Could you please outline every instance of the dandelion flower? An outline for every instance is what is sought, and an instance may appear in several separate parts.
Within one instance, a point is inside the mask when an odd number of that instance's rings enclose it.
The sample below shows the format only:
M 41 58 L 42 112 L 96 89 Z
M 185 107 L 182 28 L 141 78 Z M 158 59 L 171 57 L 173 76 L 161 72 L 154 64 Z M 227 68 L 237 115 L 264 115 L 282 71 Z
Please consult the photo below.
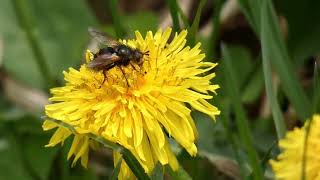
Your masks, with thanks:
M 302 173 L 302 169 L 305 140 L 306 131 L 309 123 L 310 123 L 310 130 L 308 136 L 308 140 L 306 144 L 305 172 L 305 179 L 307 180 L 320 179 L 320 160 L 319 156 L 320 150 L 320 115 L 314 115 L 311 121 L 307 121 L 303 128 L 297 128 L 287 133 L 286 137 L 279 142 L 279 146 L 283 151 L 277 158 L 277 160 L 270 160 L 270 163 L 277 179 L 290 180 L 297 180 L 301 179 Z
M 68 157 L 74 156 L 73 164 L 80 158 L 83 166 L 87 165 L 89 149 L 94 146 L 92 140 L 84 134 L 91 133 L 121 145 L 128 149 L 133 153 L 147 173 L 151 173 L 156 163 L 159 162 L 163 165 L 169 164 L 175 171 L 178 167 L 178 163 L 167 139 L 172 138 L 184 148 L 190 155 L 195 156 L 197 152 L 196 142 L 197 132 L 191 113 L 191 108 L 204 113 L 215 119 L 220 112 L 216 107 L 206 101 L 213 97 L 209 93 L 216 94 L 216 90 L 220 86 L 211 84 L 210 80 L 216 76 L 211 71 L 217 63 L 203 62 L 205 55 L 200 51 L 200 42 L 192 48 L 185 46 L 187 33 L 185 30 L 175 35 L 172 41 L 168 42 L 172 30 L 168 27 L 163 33 L 160 29 L 154 35 L 149 31 L 144 39 L 139 32 L 135 33 L 137 39 L 129 40 L 124 40 L 120 42 L 143 52 L 148 52 L 148 55 L 144 55 L 142 65 L 137 65 L 122 67 L 124 73 L 117 67 L 107 70 L 105 79 L 102 71 L 94 71 L 85 64 L 78 70 L 70 68 L 68 72 L 64 72 L 66 86 L 50 89 L 53 96 L 49 100 L 54 103 L 45 106 L 45 112 L 48 117 L 64 122 L 74 127 L 76 131 Z M 47 146 L 53 146 L 64 141 L 72 132 L 50 121 L 44 121 L 43 130 L 58 128 L 55 132 Z M 123 161 L 119 178 L 133 177 L 132 173 Z M 88 62 L 93 59 L 93 54 L 87 50 L 86 58 Z M 119 159 L 120 155 L 114 152 L 115 163 Z

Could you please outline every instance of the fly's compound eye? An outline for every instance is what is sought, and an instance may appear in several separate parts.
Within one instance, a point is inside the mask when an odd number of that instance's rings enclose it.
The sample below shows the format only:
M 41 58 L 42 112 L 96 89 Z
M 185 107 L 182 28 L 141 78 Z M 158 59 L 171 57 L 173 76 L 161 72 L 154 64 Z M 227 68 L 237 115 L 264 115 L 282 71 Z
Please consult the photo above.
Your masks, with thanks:
M 134 58 L 135 60 L 138 64 L 142 63 L 142 62 L 143 58 L 142 60 L 143 54 L 141 52 L 137 51 L 135 51 L 134 54 Z

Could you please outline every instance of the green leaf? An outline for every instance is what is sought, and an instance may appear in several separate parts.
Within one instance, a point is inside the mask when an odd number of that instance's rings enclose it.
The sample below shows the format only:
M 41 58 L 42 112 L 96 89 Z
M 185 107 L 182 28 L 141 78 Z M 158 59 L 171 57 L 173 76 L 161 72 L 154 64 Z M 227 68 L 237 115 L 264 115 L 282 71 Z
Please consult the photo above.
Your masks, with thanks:
M 1 132 L 6 136 L 10 137 L 10 145 L 17 149 L 18 157 L 21 159 L 23 167 L 33 178 L 43 179 L 44 180 L 49 178 L 50 171 L 55 157 L 57 153 L 58 148 L 44 148 L 44 146 L 47 142 L 49 138 L 48 134 L 44 133 L 41 128 L 41 121 L 31 116 L 25 116 L 18 119 L 4 121 L 4 129 L 1 129 Z
M 282 84 L 282 88 L 288 97 L 296 111 L 298 115 L 301 119 L 305 119 L 310 116 L 311 112 L 311 106 L 309 101 L 306 95 L 303 91 L 295 74 L 290 59 L 280 32 L 279 23 L 275 13 L 275 11 L 270 0 L 264 0 L 261 11 L 261 41 L 263 52 L 263 57 L 268 60 L 272 62 L 278 73 Z
M 26 114 L 26 112 L 21 109 L 17 107 L 12 107 L 12 104 L 7 103 L 2 101 L 0 106 L 5 105 L 7 106 L 5 107 L 0 108 L 0 122 L 13 121 L 21 119 L 23 119 Z
M 164 178 L 164 167 L 159 163 L 158 162 L 153 170 L 151 177 L 152 180 L 163 180 Z
M 7 180 L 21 180 L 19 179 L 28 180 L 33 180 L 33 179 L 24 167 L 24 166 L 23 162 L 19 153 L 19 148 L 16 143 L 16 141 L 14 137 L 10 135 L 8 138 L 2 137 L 0 139 L 0 153 L 2 158 L 0 158 L 0 179 Z
M 179 169 L 175 171 L 173 171 L 171 167 L 167 165 L 166 168 L 166 172 L 168 172 L 172 179 L 175 180 L 190 180 L 192 179 L 189 175 L 183 168 L 184 167 L 179 166 Z
M 11 0 L 4 0 L 0 2 L 1 9 L 0 14 L 0 21 L 6 26 L 0 26 L 0 32 L 4 42 L 5 46 L 5 52 L 3 55 L 3 64 L 5 68 L 13 77 L 33 86 L 39 88 L 44 87 L 44 80 L 40 73 L 36 63 L 33 59 L 34 58 L 30 47 L 27 42 L 26 36 L 23 31 L 19 28 L 17 20 L 12 7 Z
M 248 49 L 242 46 L 233 45 L 231 46 L 232 45 L 228 46 L 229 52 L 232 57 L 236 58 L 237 59 L 232 62 L 233 67 L 232 67 L 234 71 L 237 76 L 234 77 L 237 79 L 235 79 L 238 83 L 239 87 L 244 87 L 248 85 L 247 81 L 252 75 L 252 70 L 255 68 L 254 65 L 253 59 Z
M 96 135 L 89 133 L 88 132 L 87 136 L 93 140 L 100 143 L 106 147 L 111 149 L 123 155 L 123 158 L 128 166 L 138 179 L 146 179 L 146 180 L 150 179 L 148 175 L 145 172 L 143 168 L 133 154 L 127 149 L 118 144 L 116 144 L 110 141 Z M 77 134 L 77 132 L 74 128 L 74 127 L 68 124 L 61 121 L 46 117 L 43 117 L 43 119 L 51 121 L 60 125 L 66 128 L 72 132 L 73 134 Z
M 268 162 L 271 158 L 271 153 L 274 148 L 277 147 L 277 141 L 274 141 L 274 143 L 272 143 L 270 147 L 269 147 L 267 151 L 264 155 L 264 156 L 261 161 L 261 165 L 265 171 Z
M 48 143 L 47 142 L 49 137 L 45 134 L 43 133 L 44 134 L 36 135 L 27 135 L 27 134 L 20 136 L 20 141 L 23 148 L 23 153 L 30 166 L 37 175 L 43 180 L 48 179 L 51 168 L 54 158 L 58 151 L 58 148 L 45 148 L 44 145 Z
M 36 117 L 29 115 L 24 115 L 24 116 L 14 119 L 8 120 L 8 123 L 12 123 L 16 132 L 20 134 L 25 134 L 38 136 L 42 136 L 46 135 L 43 133 L 42 127 L 41 129 L 42 121 L 37 117 Z
M 247 162 L 244 158 L 240 157 L 242 153 L 238 144 L 238 138 L 232 126 L 226 121 L 230 120 L 225 117 L 229 112 L 226 107 L 225 109 L 223 104 L 227 104 L 221 102 L 221 96 L 218 96 L 215 100 L 215 104 L 219 104 L 219 108 L 222 113 L 217 119 L 215 123 L 212 123 L 209 116 L 203 114 L 199 112 L 192 112 L 192 116 L 195 121 L 198 132 L 199 132 L 197 145 L 199 157 L 205 158 L 215 167 L 216 171 L 219 170 L 218 174 L 222 173 L 227 175 L 236 179 L 242 178 L 244 179 L 244 175 L 249 174 L 250 170 Z M 188 173 L 192 175 L 193 178 L 198 179 L 202 179 L 206 177 L 210 174 L 216 174 L 211 170 L 207 170 L 213 168 L 208 166 L 202 167 L 204 163 L 204 158 L 201 162 L 197 163 L 197 161 L 193 159 L 186 167 L 188 167 Z
M 65 176 L 63 180 L 99 180 L 99 179 L 92 170 L 88 169 L 85 169 L 81 167 L 73 167 L 73 168 L 69 170 L 70 169 L 66 169 L 70 171 L 70 175 L 69 173 L 67 176 Z M 60 180 L 60 177 L 59 178 Z
M 224 131 L 223 123 L 220 116 L 214 124 L 210 118 L 210 117 L 200 112 L 192 112 L 192 116 L 195 120 L 199 135 L 198 136 L 197 148 L 199 149 L 199 152 L 204 151 L 202 152 L 207 152 L 211 153 L 215 155 L 226 156 L 232 158 L 233 156 L 231 147 L 229 143 L 225 143 L 226 138 L 227 138 Z
M 109 180 L 117 180 L 118 178 L 118 176 L 120 171 L 122 160 L 122 156 L 118 161 L 113 171 L 111 176 L 110 176 Z
M 244 109 L 241 103 L 240 94 L 239 89 L 236 87 L 239 87 L 238 83 L 235 78 L 235 72 L 233 68 L 232 60 L 234 60 L 234 58 L 230 55 L 228 47 L 227 48 L 224 44 L 222 47 L 223 63 L 224 74 L 226 79 L 227 85 L 227 91 L 232 101 L 233 109 L 235 110 L 237 127 L 239 131 L 240 138 L 245 147 L 248 154 L 249 161 L 254 174 L 254 179 L 263 179 L 262 169 L 259 165 L 257 152 L 255 150 L 253 146 L 252 136 L 251 132 L 249 128 L 247 117 L 246 117 Z
M 54 82 L 51 74 L 49 70 L 48 63 L 45 58 L 43 51 L 41 47 L 39 39 L 36 35 L 34 28 L 34 25 L 30 17 L 30 13 L 27 11 L 29 10 L 25 1 L 19 0 L 13 0 L 12 2 L 13 8 L 17 18 L 18 24 L 19 22 L 20 27 L 23 31 L 25 33 L 28 44 L 33 52 L 34 58 L 35 63 L 36 61 L 37 67 L 40 71 L 42 76 L 43 76 L 47 83 L 45 85 L 46 89 L 48 89 L 55 84 L 54 83 Z
M 258 118 L 253 120 L 252 127 L 251 125 L 252 129 L 254 138 L 254 145 L 257 150 L 259 153 L 260 154 L 265 154 L 268 150 L 273 142 L 277 141 L 277 135 L 278 134 L 274 133 L 274 122 L 272 121 L 272 117 L 263 118 L 265 117 L 260 117 Z
M 249 76 L 247 80 L 246 79 L 247 83 L 244 83 L 244 86 L 242 92 L 242 102 L 247 103 L 254 103 L 261 95 L 264 85 L 264 81 L 262 68 L 261 67 L 259 63 L 258 67 L 256 67 L 253 71 L 255 72 L 251 72 L 250 71 Z
M 55 78 L 63 79 L 62 71 L 77 64 L 80 64 L 83 56 L 83 51 L 89 38 L 87 31 L 88 26 L 93 26 L 97 23 L 91 14 L 85 1 L 72 0 L 68 1 L 59 0 L 55 1 L 27 0 L 25 3 L 29 10 L 28 12 L 34 25 L 35 36 L 39 39 L 40 47 L 43 52 L 49 66 L 49 70 Z M 47 82 L 45 80 L 41 75 L 37 66 L 34 61 L 34 57 L 32 53 L 29 45 L 26 40 L 26 36 L 18 25 L 16 17 L 13 10 L 12 5 L 10 0 L 2 0 L 0 4 L 1 9 L 0 14 L 0 21 L 6 26 L 0 26 L 0 32 L 3 38 L 6 50 L 4 54 L 4 66 L 9 73 L 19 80 L 27 84 L 37 88 L 43 88 Z M 79 13 L 81 16 L 81 22 L 79 19 Z
M 263 75 L 262 68 L 259 63 L 260 59 L 253 59 L 252 55 L 248 49 L 242 46 L 236 45 L 230 45 L 229 48 L 229 52 L 236 60 L 233 61 L 233 69 L 237 75 L 235 79 L 240 87 L 241 93 L 241 99 L 243 103 L 249 103 L 254 101 L 255 100 L 261 95 L 263 88 L 264 83 L 263 82 Z M 221 82 L 222 88 L 224 88 L 225 81 Z

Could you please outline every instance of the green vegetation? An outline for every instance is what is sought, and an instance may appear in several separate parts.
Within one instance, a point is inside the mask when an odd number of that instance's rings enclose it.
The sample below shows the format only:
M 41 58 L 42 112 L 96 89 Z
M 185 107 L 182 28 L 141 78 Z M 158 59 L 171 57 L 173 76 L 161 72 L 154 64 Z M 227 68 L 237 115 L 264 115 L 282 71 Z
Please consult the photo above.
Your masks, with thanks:
M 268 163 L 268 159 L 274 159 L 281 151 L 277 145 L 278 140 L 284 137 L 286 132 L 296 127 L 301 127 L 304 121 L 320 110 L 319 60 L 320 48 L 320 1 L 314 0 L 299 1 L 295 0 L 274 1 L 270 0 L 234 0 L 190 1 L 186 4 L 180 4 L 178 0 L 149 1 L 145 0 L 135 1 L 99 0 L 95 1 L 59 0 L 52 1 L 30 0 L 1 0 L 0 5 L 0 75 L 1 85 L 0 108 L 0 156 L 0 179 L 13 180 L 41 180 L 60 179 L 64 180 L 75 179 L 79 180 L 94 179 L 117 179 L 121 162 L 125 161 L 139 179 L 154 179 L 158 180 L 169 177 L 173 179 L 210 179 L 273 179 L 274 175 Z M 91 41 L 87 31 L 88 27 L 96 27 L 119 39 L 133 38 L 135 30 L 139 30 L 144 36 L 148 30 L 154 32 L 162 25 L 171 25 L 174 31 L 188 30 L 188 45 L 193 46 L 199 42 L 208 62 L 216 62 L 220 64 L 212 71 L 217 74 L 212 83 L 219 84 L 218 95 L 208 101 L 218 107 L 221 112 L 215 122 L 197 111 L 193 111 L 192 115 L 195 120 L 199 135 L 197 142 L 198 157 L 190 157 L 187 152 L 175 143 L 171 144 L 181 166 L 178 171 L 174 171 L 168 166 L 157 165 L 150 177 L 145 172 L 132 153 L 123 147 L 90 134 L 89 137 L 105 147 L 105 151 L 90 153 L 90 162 L 87 170 L 78 163 L 73 169 L 66 157 L 71 144 L 71 139 L 66 140 L 64 147 L 45 148 L 53 131 L 45 132 L 41 129 L 44 104 L 50 95 L 49 89 L 64 84 L 62 72 L 70 67 L 78 68 L 84 61 L 84 53 Z M 111 149 L 122 154 L 122 158 L 114 166 Z M 67 124 L 61 125 L 72 130 Z

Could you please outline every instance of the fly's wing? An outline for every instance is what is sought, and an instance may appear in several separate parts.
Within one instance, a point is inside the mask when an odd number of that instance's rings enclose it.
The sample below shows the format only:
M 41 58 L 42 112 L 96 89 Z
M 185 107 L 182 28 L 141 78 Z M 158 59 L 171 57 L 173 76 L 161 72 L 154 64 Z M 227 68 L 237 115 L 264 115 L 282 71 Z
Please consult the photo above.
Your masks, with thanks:
M 91 61 L 89 62 L 87 66 L 90 68 L 99 70 L 106 69 L 108 70 L 109 69 L 114 66 L 116 62 L 120 60 L 120 57 L 114 54 L 110 53 L 106 53 L 106 54 L 99 55 L 99 56 L 95 58 Z
M 89 34 L 96 40 L 100 43 L 109 47 L 113 47 L 121 44 L 119 43 L 121 42 L 119 42 L 115 40 L 111 37 L 107 35 L 107 34 L 96 29 L 91 27 L 89 27 L 88 30 Z

